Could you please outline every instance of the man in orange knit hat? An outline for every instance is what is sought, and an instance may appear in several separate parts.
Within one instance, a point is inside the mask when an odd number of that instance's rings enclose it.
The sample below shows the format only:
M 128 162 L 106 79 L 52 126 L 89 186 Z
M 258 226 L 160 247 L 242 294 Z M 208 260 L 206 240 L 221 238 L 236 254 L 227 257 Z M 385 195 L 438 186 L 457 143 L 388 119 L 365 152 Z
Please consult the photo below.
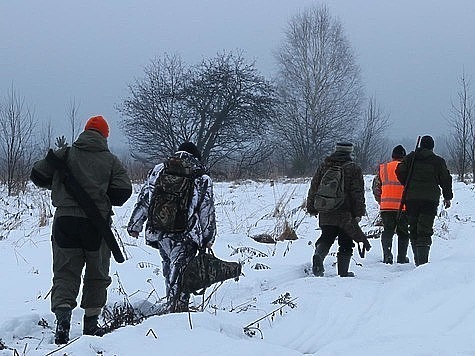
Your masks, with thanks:
M 109 128 L 105 119 L 101 116 L 93 116 L 86 122 L 85 129 L 71 147 L 65 147 L 54 151 L 50 150 L 47 156 L 34 164 L 31 174 L 31 179 L 35 185 L 52 190 L 52 203 L 56 208 L 52 230 L 53 274 L 53 286 L 51 292 L 51 310 L 56 316 L 55 344 L 63 344 L 69 341 L 72 310 L 76 307 L 83 269 L 86 267 L 83 280 L 81 307 L 85 310 L 82 334 L 100 336 L 104 335 L 104 329 L 98 326 L 98 318 L 107 299 L 107 288 L 111 282 L 109 272 L 111 252 L 104 239 L 76 199 L 69 192 L 65 184 L 64 169 L 58 168 L 56 162 L 61 161 L 96 206 L 102 219 L 107 223 L 111 224 L 112 206 L 122 206 L 132 194 L 132 186 L 126 170 L 117 157 L 109 151 L 107 143 Z

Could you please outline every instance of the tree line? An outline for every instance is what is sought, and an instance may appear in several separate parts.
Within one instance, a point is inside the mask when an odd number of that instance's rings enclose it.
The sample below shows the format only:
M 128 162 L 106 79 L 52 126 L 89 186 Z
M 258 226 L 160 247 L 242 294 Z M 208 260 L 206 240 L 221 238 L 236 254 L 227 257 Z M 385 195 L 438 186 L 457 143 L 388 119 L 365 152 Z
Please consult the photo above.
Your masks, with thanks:
M 310 176 L 323 158 L 333 150 L 336 140 L 348 140 L 355 143 L 355 159 L 366 173 L 373 173 L 377 164 L 387 159 L 391 148 L 385 132 L 390 126 L 389 115 L 379 106 L 376 98 L 366 96 L 356 56 L 340 22 L 331 15 L 327 7 L 322 5 L 311 7 L 292 17 L 286 26 L 283 40 L 275 52 L 277 70 L 274 77 L 268 79 L 258 71 L 254 61 L 248 60 L 241 51 L 224 51 L 193 65 L 187 64 L 179 55 L 165 53 L 149 62 L 142 76 L 128 85 L 128 96 L 115 107 L 121 115 L 121 127 L 129 143 L 130 157 L 122 157 L 133 177 L 142 178 L 149 166 L 166 158 L 184 141 L 193 141 L 202 153 L 203 160 L 217 178 L 231 179 L 285 176 Z M 10 195 L 25 188 L 32 162 L 49 149 L 68 144 L 66 136 L 54 137 L 50 122 L 37 131 L 37 119 L 23 98 L 12 89 L 0 103 L 0 179 Z M 461 180 L 467 171 L 475 172 L 475 127 L 473 119 L 473 105 L 468 81 L 463 74 L 457 101 L 453 103 L 449 122 L 452 132 L 447 142 L 450 149 L 450 160 Z M 77 117 L 79 104 L 71 100 L 67 113 L 71 129 L 70 143 L 80 130 Z

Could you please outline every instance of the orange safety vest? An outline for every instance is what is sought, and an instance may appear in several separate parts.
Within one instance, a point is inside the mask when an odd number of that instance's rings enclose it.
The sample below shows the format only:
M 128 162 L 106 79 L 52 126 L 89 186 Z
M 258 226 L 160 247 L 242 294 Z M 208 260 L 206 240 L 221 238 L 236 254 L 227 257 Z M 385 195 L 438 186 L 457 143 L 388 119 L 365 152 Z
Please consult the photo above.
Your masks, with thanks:
M 397 165 L 401 162 L 394 160 L 387 163 L 380 164 L 379 174 L 381 182 L 381 195 L 380 210 L 399 210 L 404 187 L 398 180 L 395 172 Z M 403 206 L 403 210 L 405 210 L 405 206 Z

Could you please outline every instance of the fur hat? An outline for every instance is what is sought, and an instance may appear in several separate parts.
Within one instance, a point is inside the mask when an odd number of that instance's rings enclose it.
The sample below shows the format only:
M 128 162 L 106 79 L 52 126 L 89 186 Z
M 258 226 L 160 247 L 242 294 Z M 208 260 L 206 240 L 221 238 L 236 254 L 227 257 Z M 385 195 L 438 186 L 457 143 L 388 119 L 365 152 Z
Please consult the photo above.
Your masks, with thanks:
M 428 135 L 426 135 L 422 137 L 420 143 L 420 148 L 431 149 L 435 148 L 434 147 L 434 141 L 432 137 Z
M 106 138 L 109 136 L 109 127 L 105 119 L 100 115 L 96 116 L 94 116 L 89 119 L 86 124 L 84 130 L 94 130 L 98 132 L 103 136 Z
M 197 159 L 200 161 L 201 161 L 201 154 L 196 145 L 191 142 L 184 142 L 178 147 L 178 151 L 183 151 L 187 152 L 191 154 Z
M 392 154 L 392 158 L 395 159 L 402 159 L 405 155 L 406 157 L 406 152 L 403 146 L 402 145 L 398 145 L 393 149 Z
M 343 152 L 352 153 L 354 148 L 353 144 L 350 142 L 338 142 L 335 147 L 335 151 L 338 152 Z

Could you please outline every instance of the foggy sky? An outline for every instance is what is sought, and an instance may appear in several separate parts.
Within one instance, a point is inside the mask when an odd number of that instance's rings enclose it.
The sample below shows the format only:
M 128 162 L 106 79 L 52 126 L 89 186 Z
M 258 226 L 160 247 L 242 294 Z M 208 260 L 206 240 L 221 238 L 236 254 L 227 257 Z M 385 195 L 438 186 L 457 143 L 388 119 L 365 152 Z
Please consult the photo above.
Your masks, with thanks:
M 127 84 L 142 76 L 144 67 L 155 57 L 165 53 L 178 53 L 188 64 L 197 64 L 201 59 L 212 57 L 223 50 L 243 50 L 246 58 L 254 60 L 261 73 L 270 78 L 275 70 L 274 52 L 284 37 L 284 29 L 290 17 L 310 5 L 323 2 L 307 0 L 179 0 L 49 1 L 1 0 L 0 5 L 0 95 L 3 100 L 12 87 L 23 96 L 41 122 L 52 121 L 55 137 L 64 134 L 68 139 L 71 135 L 66 111 L 72 99 L 78 103 L 81 128 L 90 116 L 102 113 L 111 125 L 111 148 L 122 146 L 126 141 L 118 125 L 120 116 L 115 107 L 127 96 Z M 414 137 L 420 134 L 444 135 L 448 129 L 446 120 L 460 87 L 458 81 L 463 71 L 468 78 L 475 79 L 475 0 L 432 1 L 354 0 L 323 1 L 342 24 L 356 54 L 367 95 L 374 96 L 383 110 L 388 113 L 393 124 L 389 133 L 394 137 Z

